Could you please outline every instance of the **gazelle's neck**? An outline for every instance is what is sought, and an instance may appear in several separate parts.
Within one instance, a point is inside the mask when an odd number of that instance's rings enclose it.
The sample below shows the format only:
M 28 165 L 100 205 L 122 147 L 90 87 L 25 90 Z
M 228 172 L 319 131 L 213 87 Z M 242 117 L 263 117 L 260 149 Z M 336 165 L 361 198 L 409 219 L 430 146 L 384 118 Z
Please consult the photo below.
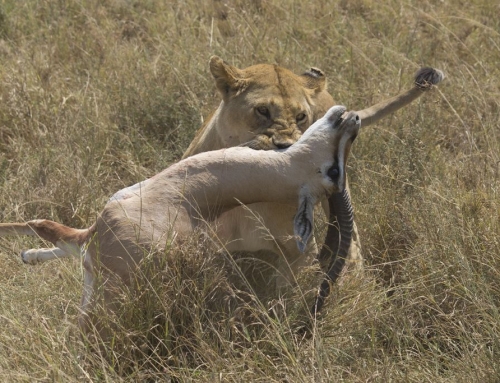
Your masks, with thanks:
M 176 199 L 180 202 L 185 199 L 186 203 L 197 207 L 203 213 L 207 209 L 212 209 L 218 205 L 223 211 L 237 206 L 241 203 L 246 204 L 261 202 L 276 202 L 296 204 L 301 187 L 312 173 L 297 168 L 293 158 L 287 152 L 267 151 L 257 151 L 247 148 L 240 147 L 226 149 L 222 151 L 202 153 L 196 156 L 188 158 L 174 165 L 154 178 L 148 185 L 148 194 L 153 198 L 164 193 L 167 189 L 171 195 L 177 193 Z M 252 157 L 253 161 L 248 161 L 248 157 Z

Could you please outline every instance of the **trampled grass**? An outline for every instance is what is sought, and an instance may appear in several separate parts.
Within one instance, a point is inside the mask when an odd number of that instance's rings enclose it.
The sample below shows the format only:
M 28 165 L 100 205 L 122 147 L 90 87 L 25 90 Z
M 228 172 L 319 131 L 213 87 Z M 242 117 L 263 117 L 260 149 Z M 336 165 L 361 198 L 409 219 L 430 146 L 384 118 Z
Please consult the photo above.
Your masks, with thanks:
M 232 278 L 237 274 L 231 260 L 218 258 L 201 240 L 169 255 L 170 268 L 147 281 L 150 287 L 131 295 L 115 323 L 115 344 L 102 355 L 78 334 L 77 321 L 82 281 L 81 263 L 77 260 L 58 260 L 34 267 L 21 264 L 19 250 L 41 245 L 37 239 L 11 237 L 0 239 L 0 381 L 11 382 L 219 381 L 224 382 L 496 382 L 500 380 L 500 223 L 499 167 L 500 161 L 500 36 L 499 5 L 491 0 L 457 1 L 370 0 L 306 2 L 302 0 L 210 2 L 184 1 L 19 1 L 5 0 L 0 2 L 0 222 L 14 222 L 46 217 L 74 227 L 88 227 L 112 193 L 152 175 L 179 159 L 195 132 L 219 100 L 208 69 L 208 59 L 213 53 L 240 67 L 263 62 L 279 64 L 299 73 L 314 65 L 326 72 L 334 99 L 350 108 L 359 110 L 409 87 L 414 71 L 423 65 L 441 68 L 448 76 L 439 88 L 390 117 L 362 131 L 355 143 L 349 166 L 352 197 L 366 261 L 365 275 L 345 278 L 334 289 L 310 339 L 303 339 L 294 332 L 300 320 L 302 291 L 308 292 L 313 272 L 300 276 L 303 290 L 290 292 L 292 299 L 259 302 Z

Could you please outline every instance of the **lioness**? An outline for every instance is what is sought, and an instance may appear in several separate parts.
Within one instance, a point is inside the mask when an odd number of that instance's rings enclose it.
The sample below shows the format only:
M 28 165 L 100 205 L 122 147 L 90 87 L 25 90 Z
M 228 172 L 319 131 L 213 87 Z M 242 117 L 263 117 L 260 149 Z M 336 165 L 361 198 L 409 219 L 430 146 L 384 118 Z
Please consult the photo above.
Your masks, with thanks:
M 202 152 L 240 145 L 263 150 L 286 148 L 296 142 L 306 129 L 334 105 L 334 100 L 327 90 L 327 81 L 323 71 L 313 67 L 301 75 L 297 75 L 277 65 L 259 64 L 241 70 L 214 56 L 210 60 L 210 69 L 222 100 L 218 108 L 200 129 L 184 154 L 183 158 Z M 219 217 L 220 237 L 227 240 L 226 249 L 231 252 L 272 252 L 278 264 L 278 285 L 287 284 L 293 281 L 293 275 L 297 268 L 310 262 L 310 258 L 318 254 L 317 242 L 311 241 L 305 255 L 300 253 L 293 239 L 293 227 L 294 207 L 283 204 L 258 203 L 232 209 Z M 358 112 L 364 127 L 408 104 L 444 78 L 443 72 L 430 68 L 423 68 L 417 73 L 414 88 L 393 98 Z M 350 260 L 361 267 L 362 261 L 357 230 L 354 225 L 353 241 L 349 256 Z M 328 238 L 338 242 L 338 233 L 331 224 Z

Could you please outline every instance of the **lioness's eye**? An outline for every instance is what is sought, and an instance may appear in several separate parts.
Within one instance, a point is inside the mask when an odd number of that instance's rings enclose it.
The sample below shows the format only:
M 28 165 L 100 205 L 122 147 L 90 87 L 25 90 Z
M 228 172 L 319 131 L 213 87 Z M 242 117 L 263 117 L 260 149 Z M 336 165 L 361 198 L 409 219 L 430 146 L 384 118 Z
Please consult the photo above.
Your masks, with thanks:
M 296 117 L 296 121 L 297 123 L 301 123 L 306 122 L 304 121 L 308 118 L 307 117 L 305 113 L 299 113 Z
M 261 107 L 257 107 L 256 110 L 257 114 L 258 114 L 264 117 L 269 118 L 270 118 L 270 113 L 268 108 L 264 106 L 259 106 Z

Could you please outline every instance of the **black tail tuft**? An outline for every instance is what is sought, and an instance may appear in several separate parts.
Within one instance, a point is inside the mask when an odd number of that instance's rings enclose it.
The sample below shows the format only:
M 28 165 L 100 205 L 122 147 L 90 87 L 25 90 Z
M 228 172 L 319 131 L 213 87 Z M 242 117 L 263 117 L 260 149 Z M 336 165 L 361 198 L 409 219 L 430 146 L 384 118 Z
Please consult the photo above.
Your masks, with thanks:
M 444 73 L 440 70 L 429 67 L 424 67 L 419 69 L 415 75 L 415 85 L 422 90 L 426 90 L 431 89 L 433 85 L 436 85 L 442 81 L 445 77 Z

